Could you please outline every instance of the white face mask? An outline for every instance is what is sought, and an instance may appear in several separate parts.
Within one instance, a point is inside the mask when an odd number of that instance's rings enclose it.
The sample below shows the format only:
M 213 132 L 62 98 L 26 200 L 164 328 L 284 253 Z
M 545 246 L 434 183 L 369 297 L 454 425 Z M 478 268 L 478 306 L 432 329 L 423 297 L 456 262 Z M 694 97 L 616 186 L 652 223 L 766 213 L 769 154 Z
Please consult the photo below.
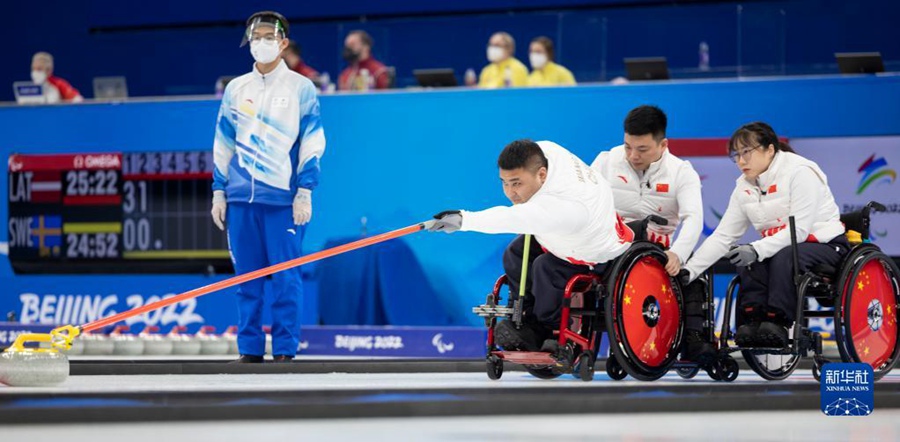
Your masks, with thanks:
M 540 53 L 530 52 L 529 57 L 530 63 L 533 69 L 540 69 L 544 67 L 548 62 L 548 58 L 546 54 Z
M 501 61 L 505 57 L 506 53 L 505 48 L 498 46 L 490 45 L 487 49 L 487 59 L 493 63 Z
M 32 70 L 31 73 L 31 78 L 34 83 L 39 85 L 44 83 L 45 82 L 47 78 L 47 74 L 45 71 L 39 70 Z
M 279 41 L 266 42 L 265 40 L 259 40 L 250 42 L 250 49 L 251 53 L 256 62 L 263 64 L 270 63 L 276 59 L 280 53 Z

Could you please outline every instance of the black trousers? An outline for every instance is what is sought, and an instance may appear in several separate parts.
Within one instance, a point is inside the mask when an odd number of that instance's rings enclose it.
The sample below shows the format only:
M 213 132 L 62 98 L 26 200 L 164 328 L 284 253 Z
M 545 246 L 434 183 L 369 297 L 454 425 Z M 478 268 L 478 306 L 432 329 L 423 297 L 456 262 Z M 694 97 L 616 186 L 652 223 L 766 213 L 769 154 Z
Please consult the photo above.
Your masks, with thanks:
M 543 252 L 539 243 L 532 237 L 528 259 L 529 265 L 526 282 L 523 309 L 526 318 L 530 317 L 545 326 L 554 329 L 559 327 L 562 303 L 566 285 L 570 278 L 578 274 L 584 274 L 592 271 L 590 267 L 583 265 L 577 265 Z M 510 307 L 519 295 L 519 291 L 524 251 L 524 235 L 520 235 L 510 243 L 504 254 L 503 262 L 508 281 L 510 292 Z M 601 271 L 601 266 L 595 266 L 593 271 L 597 272 Z
M 776 318 L 786 326 L 795 321 L 797 302 L 796 286 L 793 279 L 794 273 L 791 247 L 785 247 L 770 258 L 738 269 L 740 284 L 738 303 L 743 313 L 742 323 L 763 319 L 766 315 Z M 841 235 L 827 244 L 817 243 L 798 243 L 799 274 L 803 274 L 819 263 L 837 267 L 850 248 L 845 236 Z

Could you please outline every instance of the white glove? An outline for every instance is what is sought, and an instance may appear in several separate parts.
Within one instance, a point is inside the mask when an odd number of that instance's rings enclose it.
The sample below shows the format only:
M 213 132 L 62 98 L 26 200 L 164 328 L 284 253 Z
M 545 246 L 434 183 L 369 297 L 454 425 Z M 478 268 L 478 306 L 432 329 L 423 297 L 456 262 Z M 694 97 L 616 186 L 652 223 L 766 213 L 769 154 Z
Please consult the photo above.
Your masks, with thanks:
M 433 232 L 442 231 L 446 233 L 452 233 L 457 231 L 461 228 L 462 218 L 460 210 L 447 210 L 434 215 L 434 222 L 430 223 L 426 228 L 428 231 Z
M 225 194 L 224 190 L 215 190 L 213 193 L 212 206 L 211 213 L 213 221 L 221 230 L 225 231 L 226 210 L 227 206 Z
M 729 259 L 731 263 L 738 267 L 744 267 L 750 265 L 758 260 L 758 254 L 751 244 L 745 244 L 734 248 L 724 255 L 725 258 Z
M 293 202 L 293 221 L 295 225 L 303 225 L 309 222 L 312 216 L 312 211 L 311 190 L 303 188 L 299 188 Z

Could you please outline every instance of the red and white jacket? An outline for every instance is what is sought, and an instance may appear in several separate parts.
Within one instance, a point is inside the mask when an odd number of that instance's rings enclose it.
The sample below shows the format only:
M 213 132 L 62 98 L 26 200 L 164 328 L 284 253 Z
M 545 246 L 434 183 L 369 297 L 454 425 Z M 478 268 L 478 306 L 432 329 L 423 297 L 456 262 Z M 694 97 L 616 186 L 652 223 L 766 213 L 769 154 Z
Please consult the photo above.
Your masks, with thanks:
M 829 188 L 826 175 L 814 162 L 790 152 L 777 152 L 767 171 L 761 174 L 753 184 L 742 176 L 738 178 L 727 209 L 714 233 L 705 241 L 685 266 L 690 271 L 692 280 L 725 254 L 744 234 L 752 226 L 763 238 L 751 243 L 761 261 L 771 257 L 784 248 L 790 246 L 789 216 L 795 216 L 797 237 L 799 241 L 826 243 L 846 232 L 840 220 L 839 209 Z
M 78 102 L 84 101 L 78 90 L 73 87 L 65 80 L 59 77 L 53 76 L 49 76 L 42 86 L 43 86 L 44 96 L 47 103 L 57 103 L 61 101 Z
M 625 222 L 639 221 L 650 215 L 658 215 L 669 221 L 665 227 L 650 222 L 647 229 L 647 239 L 669 249 L 679 257 L 682 263 L 686 262 L 699 240 L 703 229 L 703 212 L 700 177 L 690 163 L 675 156 L 666 149 L 659 160 L 651 164 L 647 170 L 642 173 L 636 172 L 627 161 L 624 146 L 620 145 L 598 155 L 590 167 L 596 171 L 607 181 L 612 188 L 616 210 Z M 672 240 L 678 226 L 681 226 L 677 239 Z

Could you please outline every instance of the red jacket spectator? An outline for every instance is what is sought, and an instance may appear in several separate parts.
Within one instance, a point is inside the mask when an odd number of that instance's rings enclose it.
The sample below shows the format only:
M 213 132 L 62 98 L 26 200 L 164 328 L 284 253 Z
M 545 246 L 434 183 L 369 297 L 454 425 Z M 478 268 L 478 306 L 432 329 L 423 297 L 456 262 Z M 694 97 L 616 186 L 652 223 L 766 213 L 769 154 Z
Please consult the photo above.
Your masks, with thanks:
M 371 56 L 371 49 L 374 43 L 370 35 L 364 31 L 356 30 L 350 32 L 346 38 L 343 57 L 350 65 L 341 72 L 338 81 L 338 90 L 354 90 L 385 89 L 390 87 L 391 78 L 386 66 Z M 368 78 L 365 74 L 364 70 L 368 72 Z
M 31 70 L 31 75 L 33 83 L 43 85 L 44 95 L 47 103 L 56 103 L 60 101 L 79 102 L 83 100 L 81 94 L 65 80 L 59 77 L 53 76 L 53 57 L 49 53 L 43 52 L 39 52 L 33 55 Z
M 388 71 L 385 65 L 373 58 L 367 58 L 344 69 L 341 73 L 339 79 L 339 90 L 357 90 L 380 89 L 387 89 L 390 85 L 390 79 Z M 366 79 L 363 70 L 368 70 L 369 85 L 365 85 Z
M 44 85 L 45 93 L 48 97 L 48 101 L 52 95 L 56 95 L 60 99 L 64 101 L 81 101 L 82 97 L 77 89 L 65 80 L 59 77 L 54 76 L 50 76 Z M 53 91 L 54 88 L 57 91 Z

